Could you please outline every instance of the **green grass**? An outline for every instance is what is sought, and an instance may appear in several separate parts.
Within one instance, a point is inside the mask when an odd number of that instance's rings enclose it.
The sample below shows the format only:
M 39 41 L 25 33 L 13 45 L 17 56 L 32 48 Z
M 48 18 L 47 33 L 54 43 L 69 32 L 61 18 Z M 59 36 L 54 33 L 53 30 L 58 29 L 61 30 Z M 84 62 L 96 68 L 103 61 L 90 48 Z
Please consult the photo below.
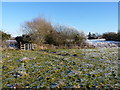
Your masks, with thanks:
M 2 60 L 2 87 L 5 88 L 13 88 L 16 83 L 24 88 L 40 88 L 44 87 L 48 88 L 52 88 L 56 87 L 61 88 L 107 88 L 120 88 L 120 84 L 118 84 L 120 80 L 120 79 L 117 75 L 118 71 L 118 64 L 117 66 L 118 58 L 118 50 L 119 49 L 115 48 L 107 49 L 59 49 L 54 49 L 34 51 L 7 51 L 3 51 Z M 21 70 L 23 71 L 21 73 L 20 69 Z M 17 74 L 16 76 L 14 75 Z

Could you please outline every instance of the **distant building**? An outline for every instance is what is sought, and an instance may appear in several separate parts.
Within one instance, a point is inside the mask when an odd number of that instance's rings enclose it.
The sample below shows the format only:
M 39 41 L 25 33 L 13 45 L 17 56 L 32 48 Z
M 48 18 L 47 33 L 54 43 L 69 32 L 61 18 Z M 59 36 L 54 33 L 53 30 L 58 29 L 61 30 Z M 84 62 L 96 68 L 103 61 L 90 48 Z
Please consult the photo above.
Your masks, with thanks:
M 18 49 L 18 44 L 16 40 L 7 40 L 6 39 L 5 44 L 7 48 Z
M 92 33 L 91 35 L 90 31 L 88 35 L 87 34 L 87 39 L 102 39 L 102 36 L 101 35 Z
M 28 36 L 23 36 L 25 37 L 21 36 L 19 36 L 14 39 L 16 40 L 6 40 L 5 43 L 6 47 L 10 49 L 14 49 L 27 50 L 33 50 L 34 48 L 34 44 L 30 41 L 30 37 Z

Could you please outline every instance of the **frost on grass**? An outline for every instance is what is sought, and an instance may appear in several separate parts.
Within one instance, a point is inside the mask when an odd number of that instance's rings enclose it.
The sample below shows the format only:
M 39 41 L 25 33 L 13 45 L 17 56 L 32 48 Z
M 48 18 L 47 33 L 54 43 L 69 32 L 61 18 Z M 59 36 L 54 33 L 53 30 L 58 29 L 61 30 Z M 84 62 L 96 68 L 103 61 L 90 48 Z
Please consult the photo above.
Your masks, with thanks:
M 42 87 L 51 88 L 59 87 L 66 88 L 112 88 L 120 88 L 120 79 L 118 76 L 118 49 L 116 48 L 99 48 L 97 49 L 83 49 L 79 50 L 73 49 L 62 49 L 39 51 L 9 51 L 5 51 L 3 52 L 2 61 L 3 67 L 2 65 L 3 73 L 2 79 L 3 84 L 3 88 L 13 88 L 17 85 L 22 87 L 23 88 L 38 88 Z

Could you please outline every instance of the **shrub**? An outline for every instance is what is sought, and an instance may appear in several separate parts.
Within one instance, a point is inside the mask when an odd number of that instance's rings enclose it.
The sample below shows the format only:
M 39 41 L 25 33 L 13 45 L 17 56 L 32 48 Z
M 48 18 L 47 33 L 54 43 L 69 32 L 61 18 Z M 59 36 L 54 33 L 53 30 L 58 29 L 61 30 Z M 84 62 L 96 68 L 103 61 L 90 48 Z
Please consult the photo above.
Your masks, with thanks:
M 117 37 L 120 37 L 120 34 L 113 32 L 109 32 L 105 33 L 101 36 L 107 40 L 110 40 L 119 41 L 119 38 Z

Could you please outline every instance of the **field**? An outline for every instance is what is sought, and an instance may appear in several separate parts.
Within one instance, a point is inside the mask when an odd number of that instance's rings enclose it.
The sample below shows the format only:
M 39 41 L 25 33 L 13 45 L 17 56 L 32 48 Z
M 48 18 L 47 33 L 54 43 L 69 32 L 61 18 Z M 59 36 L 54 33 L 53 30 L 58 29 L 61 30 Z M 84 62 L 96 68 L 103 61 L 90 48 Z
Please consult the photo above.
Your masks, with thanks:
M 101 48 L 99 49 L 58 49 L 31 51 L 21 51 L 17 50 L 3 51 L 2 54 L 2 65 L 2 88 L 13 88 L 18 86 L 22 88 L 44 88 L 42 87 L 49 88 L 99 88 L 120 88 L 120 79 L 118 76 L 118 49 L 116 48 Z

